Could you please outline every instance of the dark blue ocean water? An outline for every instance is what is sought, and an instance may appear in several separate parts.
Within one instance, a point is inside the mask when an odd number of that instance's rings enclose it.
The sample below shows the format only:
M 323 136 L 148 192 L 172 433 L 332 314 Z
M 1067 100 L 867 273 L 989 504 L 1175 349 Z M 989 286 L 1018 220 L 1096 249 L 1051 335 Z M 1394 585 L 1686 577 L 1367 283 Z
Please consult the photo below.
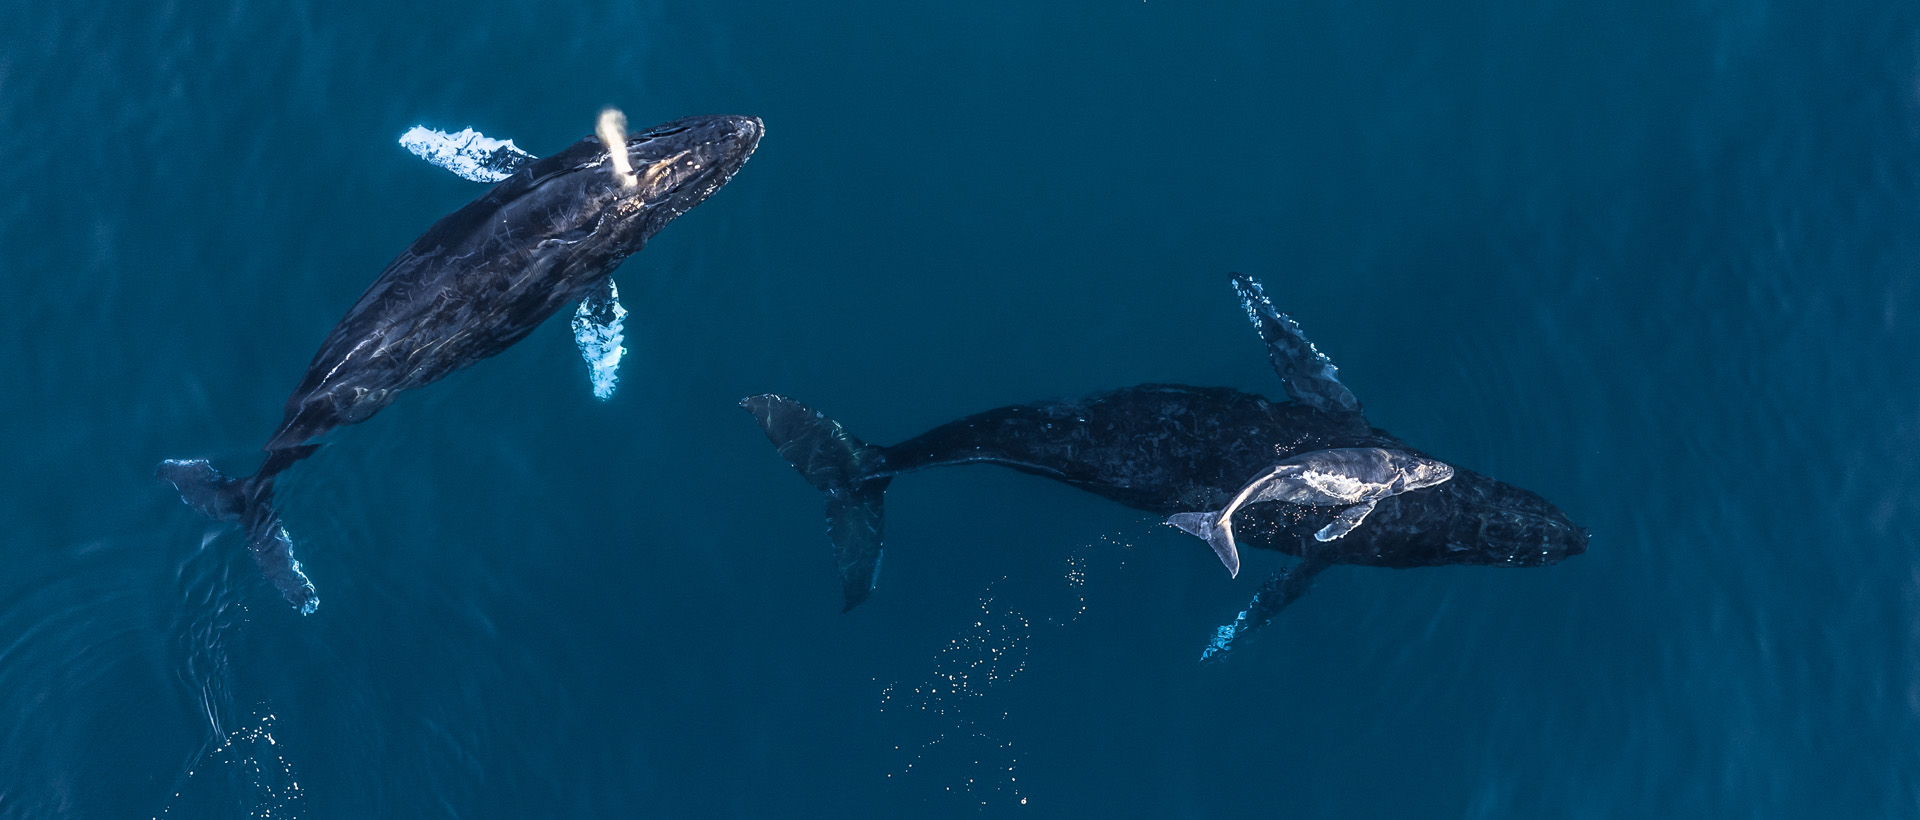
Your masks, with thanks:
M 1053 817 L 1897 817 L 1920 806 L 1920 4 L 1759 0 L 1667 2 L 944 3 L 0 2 L 0 464 L 0 818 Z M 1542 493 L 1595 532 L 1590 552 L 1548 569 L 1336 569 L 1230 664 L 1199 666 L 1200 647 L 1281 560 L 1261 553 L 1232 581 L 1203 546 L 1137 512 L 1048 481 L 984 466 L 909 475 L 888 492 L 889 556 L 875 597 L 843 616 L 816 495 L 782 462 L 735 400 L 769 390 L 799 397 L 880 443 L 998 405 L 1159 380 L 1281 393 L 1225 281 L 1228 270 L 1252 272 L 1336 362 L 1375 422 L 1433 454 Z M 264 583 L 235 534 L 195 516 L 151 471 L 163 457 L 203 457 L 245 473 L 320 339 L 392 256 L 481 189 L 416 161 L 393 142 L 408 126 L 473 127 L 543 153 L 577 140 L 608 103 L 640 125 L 698 112 L 764 116 L 769 133 L 741 175 L 620 270 L 631 353 L 612 401 L 593 400 L 563 321 L 341 433 L 282 484 L 283 509 L 324 605 L 301 618 Z

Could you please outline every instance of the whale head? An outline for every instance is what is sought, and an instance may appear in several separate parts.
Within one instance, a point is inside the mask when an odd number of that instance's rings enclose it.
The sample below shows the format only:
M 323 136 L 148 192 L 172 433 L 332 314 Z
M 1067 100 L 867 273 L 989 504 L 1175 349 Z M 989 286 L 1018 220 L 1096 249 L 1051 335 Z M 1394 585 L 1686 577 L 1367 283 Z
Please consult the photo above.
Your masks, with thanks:
M 1456 470 L 1451 481 L 1390 499 L 1393 509 L 1382 503 L 1382 538 L 1397 530 L 1402 538 L 1431 563 L 1496 565 L 1528 567 L 1549 565 L 1586 551 L 1590 531 L 1572 521 L 1563 511 L 1537 493 L 1464 469 Z
M 696 116 L 672 121 L 626 136 L 625 151 L 629 172 L 624 175 L 612 152 L 600 151 L 595 163 L 601 174 L 609 214 L 634 223 L 629 231 L 642 243 L 668 223 L 705 200 L 729 181 L 754 152 L 765 130 L 760 118 L 748 116 Z
M 1514 566 L 1544 566 L 1586 552 L 1590 531 L 1572 521 L 1563 511 L 1536 493 L 1477 474 L 1466 474 L 1467 482 L 1456 480 L 1442 486 L 1460 485 L 1447 494 L 1457 507 L 1458 525 L 1449 529 L 1448 551 L 1473 553 L 1481 559 L 1480 563 Z
M 754 152 L 765 130 L 760 118 L 749 116 L 698 116 L 679 119 L 628 134 L 619 126 L 608 127 L 604 116 L 600 135 L 590 135 L 557 153 L 533 162 L 477 201 L 469 214 L 465 208 L 443 224 L 470 244 L 502 237 L 507 244 L 560 243 L 570 256 L 603 260 L 594 267 L 609 269 L 627 256 L 639 251 L 654 234 L 722 188 Z M 625 144 L 619 157 L 606 147 L 615 140 Z

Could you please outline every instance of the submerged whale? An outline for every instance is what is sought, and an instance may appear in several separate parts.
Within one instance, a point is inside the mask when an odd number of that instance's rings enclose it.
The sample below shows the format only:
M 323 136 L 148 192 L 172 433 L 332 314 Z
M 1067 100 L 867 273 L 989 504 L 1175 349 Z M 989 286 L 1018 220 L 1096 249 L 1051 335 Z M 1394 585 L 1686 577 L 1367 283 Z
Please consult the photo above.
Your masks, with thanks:
M 603 115 L 599 133 L 543 159 L 515 150 L 494 152 L 491 167 L 501 180 L 479 198 L 440 220 L 388 265 L 322 343 L 300 383 L 286 402 L 283 421 L 264 447 L 268 458 L 253 476 L 227 479 L 204 460 L 168 460 L 159 466 L 158 475 L 176 486 L 184 501 L 210 517 L 240 524 L 261 569 L 289 602 L 305 614 L 317 607 L 316 591 L 292 557 L 291 540 L 272 502 L 274 477 L 318 448 L 314 440 L 335 428 L 364 421 L 409 389 L 423 386 L 510 347 L 564 306 L 579 302 L 590 306 L 611 290 L 611 272 L 658 231 L 725 185 L 754 151 L 765 129 L 758 117 L 690 116 L 626 136 L 623 120 Z
M 1290 401 L 1277 401 L 1231 389 L 1149 384 L 1083 397 L 1002 407 L 960 419 L 890 447 L 865 444 L 835 421 L 789 398 L 768 394 L 742 400 L 782 456 L 827 497 L 827 521 L 848 611 L 866 599 L 874 587 L 883 547 L 883 493 L 896 475 L 952 464 L 990 463 L 1057 480 L 1135 508 L 1170 518 L 1169 523 L 1208 540 L 1230 572 L 1238 575 L 1237 542 L 1280 551 L 1303 559 L 1267 580 L 1244 613 L 1215 636 L 1208 657 L 1267 621 L 1306 591 L 1308 579 L 1334 563 L 1399 568 L 1459 564 L 1525 567 L 1549 565 L 1586 550 L 1589 534 L 1541 496 L 1433 458 L 1369 423 L 1357 399 L 1336 377 L 1336 367 L 1304 337 L 1296 323 L 1271 305 L 1257 281 L 1236 273 L 1231 280 L 1268 351 Z

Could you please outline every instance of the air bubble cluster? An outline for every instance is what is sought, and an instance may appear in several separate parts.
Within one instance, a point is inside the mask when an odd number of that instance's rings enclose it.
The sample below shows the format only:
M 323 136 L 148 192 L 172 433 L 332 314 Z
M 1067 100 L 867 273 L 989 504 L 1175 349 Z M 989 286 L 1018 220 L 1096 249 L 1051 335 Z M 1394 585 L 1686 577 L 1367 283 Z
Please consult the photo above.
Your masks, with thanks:
M 219 744 L 206 752 L 188 772 L 180 789 L 171 796 L 169 804 L 154 820 L 169 818 L 177 801 L 191 789 L 214 790 L 212 806 L 224 806 L 238 800 L 240 809 L 256 820 L 296 819 L 303 792 L 291 765 L 279 751 L 280 747 L 272 732 L 275 716 L 269 713 L 256 724 L 228 733 Z M 200 811 L 183 811 L 183 815 L 200 816 Z M 232 789 L 237 784 L 237 794 L 225 791 L 223 784 Z M 207 803 L 197 803 L 195 808 L 205 808 Z
M 916 726 L 915 736 L 929 738 L 915 744 L 894 746 L 902 762 L 885 776 L 889 781 L 911 783 L 928 794 L 957 798 L 979 808 L 1030 804 L 1018 778 L 1019 758 L 1009 734 L 1011 712 L 996 702 L 995 693 L 1029 669 L 1036 621 L 1062 627 L 1078 622 L 1088 611 L 1086 590 L 1091 553 L 1102 544 L 1086 544 L 1069 555 L 1063 577 L 1073 597 L 1071 611 L 1035 619 L 1001 600 L 999 589 L 1004 577 L 990 584 L 979 600 L 973 619 L 935 653 L 930 675 L 914 684 L 890 683 L 881 690 L 881 711 L 898 714 Z M 1104 546 L 1132 546 L 1112 536 L 1101 536 Z

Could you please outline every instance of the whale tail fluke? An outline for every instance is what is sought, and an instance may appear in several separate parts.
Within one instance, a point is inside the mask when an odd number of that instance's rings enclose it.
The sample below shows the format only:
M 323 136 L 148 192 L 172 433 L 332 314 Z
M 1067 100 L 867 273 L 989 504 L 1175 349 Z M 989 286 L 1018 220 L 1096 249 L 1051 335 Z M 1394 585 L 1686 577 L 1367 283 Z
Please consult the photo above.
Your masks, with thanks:
M 310 614 L 317 608 L 318 598 L 314 587 L 293 557 L 290 537 L 272 503 L 273 476 L 293 462 L 310 454 L 317 446 L 306 446 L 273 454 L 259 474 L 243 479 L 232 479 L 222 474 L 203 459 L 162 461 L 155 474 L 172 484 L 180 493 L 183 501 L 212 520 L 238 524 L 246 535 L 249 547 L 258 566 L 285 599 L 303 614 Z
M 846 612 L 866 599 L 875 585 L 883 548 L 883 494 L 892 477 L 870 475 L 882 459 L 880 448 L 865 444 L 833 420 L 789 398 L 770 394 L 745 398 L 740 405 L 754 415 L 773 444 L 813 487 L 825 493 L 828 531 L 843 589 Z
M 1237 546 L 1229 529 L 1220 525 L 1220 513 L 1216 512 L 1176 513 L 1166 518 L 1166 523 L 1206 541 L 1229 572 L 1231 577 L 1237 577 L 1240 563 Z
M 183 502 L 212 520 L 231 522 L 236 521 L 243 506 L 241 483 L 225 476 L 215 469 L 204 459 L 181 460 L 169 459 L 161 463 L 156 471 L 156 476 L 169 482 L 180 492 Z

